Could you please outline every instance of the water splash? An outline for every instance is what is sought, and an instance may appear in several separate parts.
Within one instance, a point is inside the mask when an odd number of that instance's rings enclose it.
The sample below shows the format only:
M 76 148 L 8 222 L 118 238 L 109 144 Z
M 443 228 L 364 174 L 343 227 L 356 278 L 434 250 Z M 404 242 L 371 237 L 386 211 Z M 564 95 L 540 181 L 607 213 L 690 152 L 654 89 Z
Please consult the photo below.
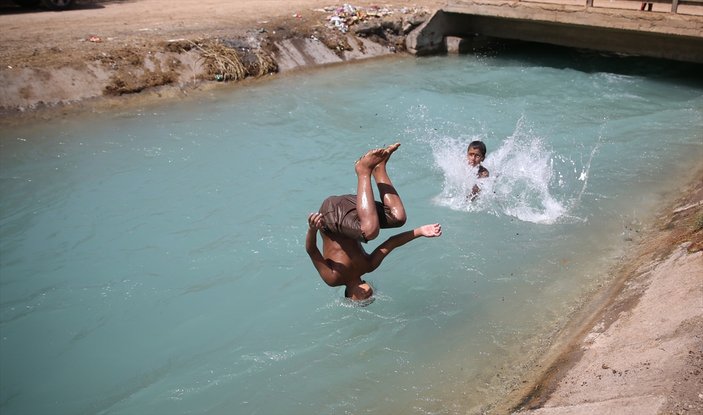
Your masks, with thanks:
M 490 178 L 477 179 L 477 169 L 469 167 L 465 158 L 466 148 L 471 141 L 485 139 L 480 136 L 460 137 L 437 137 L 430 143 L 436 167 L 442 171 L 444 179 L 441 193 L 434 198 L 435 203 L 452 209 L 473 212 L 482 211 L 494 214 L 511 216 L 523 221 L 545 224 L 555 223 L 568 212 L 568 198 L 560 201 L 561 189 L 565 184 L 561 175 L 555 169 L 557 156 L 546 146 L 543 139 L 531 131 L 522 119 L 518 122 L 513 134 L 504 141 L 493 152 L 489 147 L 487 156 L 483 164 L 490 172 Z M 472 198 L 472 190 L 475 184 L 480 188 L 479 197 Z

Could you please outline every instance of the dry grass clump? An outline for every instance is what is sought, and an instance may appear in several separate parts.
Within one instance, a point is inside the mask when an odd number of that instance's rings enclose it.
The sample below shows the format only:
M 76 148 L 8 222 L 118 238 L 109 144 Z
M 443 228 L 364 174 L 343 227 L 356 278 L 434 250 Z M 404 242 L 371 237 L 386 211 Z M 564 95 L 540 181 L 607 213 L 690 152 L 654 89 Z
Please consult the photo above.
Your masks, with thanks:
M 201 41 L 194 41 L 182 39 L 169 42 L 163 46 L 167 52 L 178 53 L 194 50 L 198 53 L 205 69 L 204 79 L 222 81 L 238 81 L 250 76 L 260 77 L 278 70 L 277 65 L 270 52 L 263 48 L 253 48 L 243 43 L 238 45 L 235 41 L 212 39 Z M 100 57 L 100 61 L 115 71 L 104 91 L 104 95 L 119 95 L 138 92 L 148 88 L 178 83 L 179 69 L 182 64 L 177 58 L 172 58 L 162 61 L 152 58 L 151 62 L 155 68 L 147 69 L 144 55 L 128 49 L 124 49 Z
M 697 252 L 703 250 L 703 211 L 699 210 L 693 219 L 693 223 L 692 230 L 690 234 L 691 243 L 688 248 L 689 253 Z
M 278 71 L 278 66 L 271 54 L 261 49 L 257 49 L 255 52 L 256 62 L 255 67 L 257 68 L 256 73 L 251 74 L 257 77 L 260 77 L 267 74 L 273 73 Z
M 703 229 L 703 211 L 700 211 L 697 215 L 694 221 L 693 232 L 697 232 Z
M 220 81 L 236 81 L 250 76 L 258 77 L 278 71 L 278 67 L 271 54 L 262 48 L 241 47 L 233 46 L 231 42 L 216 39 L 197 42 L 189 41 L 189 49 L 197 49 L 204 63 L 208 78 Z M 183 44 L 176 46 L 182 50 L 186 50 Z
M 244 79 L 247 75 L 247 71 L 236 49 L 228 47 L 218 40 L 213 40 L 200 44 L 193 43 L 193 46 L 199 50 L 201 57 L 204 61 L 204 65 L 209 75 L 213 76 L 217 80 L 224 81 Z

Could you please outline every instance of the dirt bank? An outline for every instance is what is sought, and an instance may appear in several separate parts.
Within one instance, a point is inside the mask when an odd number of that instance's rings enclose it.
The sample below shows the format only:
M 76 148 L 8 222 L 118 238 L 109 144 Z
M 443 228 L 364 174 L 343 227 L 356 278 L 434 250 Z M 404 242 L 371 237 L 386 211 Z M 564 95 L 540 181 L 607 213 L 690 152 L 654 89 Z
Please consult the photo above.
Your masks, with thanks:
M 584 307 L 552 351 L 546 356 L 536 380 L 516 395 L 522 398 L 519 414 L 550 414 L 703 414 L 703 170 L 693 177 L 692 184 L 681 192 L 683 196 L 662 211 L 658 219 L 614 272 L 614 281 Z
M 309 64 L 329 63 L 403 52 L 405 35 L 430 16 L 443 2 L 424 0 L 393 5 L 362 0 L 349 5 L 321 0 L 240 0 L 233 2 L 218 0 L 181 0 L 176 2 L 165 0 L 79 0 L 72 10 L 53 12 L 20 8 L 7 1 L 0 2 L 0 40 L 3 46 L 0 51 L 0 116 L 7 120 L 41 109 L 45 116 L 51 109 L 88 108 L 115 105 L 117 98 L 146 92 L 174 97 L 214 83 L 259 77 Z

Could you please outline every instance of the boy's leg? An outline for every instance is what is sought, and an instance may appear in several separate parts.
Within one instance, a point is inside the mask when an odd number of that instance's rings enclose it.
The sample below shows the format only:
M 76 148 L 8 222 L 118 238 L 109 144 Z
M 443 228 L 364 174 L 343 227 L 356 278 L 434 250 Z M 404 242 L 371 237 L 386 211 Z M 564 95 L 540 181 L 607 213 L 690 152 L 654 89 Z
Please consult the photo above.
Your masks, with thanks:
M 366 240 L 370 240 L 374 239 L 379 235 L 380 227 L 371 181 L 371 175 L 377 165 L 387 159 L 387 149 L 375 149 L 368 152 L 357 161 L 355 165 L 355 169 L 357 176 L 357 205 L 356 207 L 360 223 L 361 230 Z
M 386 152 L 387 156 L 378 164 L 373 171 L 373 175 L 380 193 L 380 198 L 383 205 L 389 209 L 391 217 L 388 220 L 388 227 L 399 227 L 405 224 L 406 220 L 406 214 L 403 203 L 400 197 L 387 174 L 386 165 L 391 155 L 400 146 L 399 142 L 386 148 Z

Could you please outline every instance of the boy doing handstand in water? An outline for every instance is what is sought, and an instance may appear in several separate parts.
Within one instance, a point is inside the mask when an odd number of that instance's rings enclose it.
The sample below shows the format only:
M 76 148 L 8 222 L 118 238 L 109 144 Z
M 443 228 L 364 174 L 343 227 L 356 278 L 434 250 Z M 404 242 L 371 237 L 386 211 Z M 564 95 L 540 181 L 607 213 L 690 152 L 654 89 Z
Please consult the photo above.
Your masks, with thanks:
M 346 285 L 345 297 L 355 300 L 368 299 L 373 293 L 371 286 L 360 278 L 365 274 L 374 271 L 391 251 L 419 237 L 437 237 L 441 235 L 441 224 L 430 224 L 392 236 L 376 248 L 371 254 L 367 254 L 360 243 L 377 238 L 381 228 L 391 228 L 403 226 L 406 221 L 406 213 L 402 202 L 387 173 L 386 166 L 390 157 L 401 145 L 397 143 L 387 147 L 369 151 L 356 162 L 355 169 L 357 177 L 357 195 L 330 196 L 322 203 L 319 212 L 311 213 L 308 218 L 308 229 L 306 237 L 306 250 L 313 264 L 325 283 L 331 287 Z M 372 175 L 376 183 L 380 196 L 380 201 L 375 201 L 371 179 Z M 317 246 L 317 233 L 318 229 L 322 237 L 323 249 L 321 253 Z

